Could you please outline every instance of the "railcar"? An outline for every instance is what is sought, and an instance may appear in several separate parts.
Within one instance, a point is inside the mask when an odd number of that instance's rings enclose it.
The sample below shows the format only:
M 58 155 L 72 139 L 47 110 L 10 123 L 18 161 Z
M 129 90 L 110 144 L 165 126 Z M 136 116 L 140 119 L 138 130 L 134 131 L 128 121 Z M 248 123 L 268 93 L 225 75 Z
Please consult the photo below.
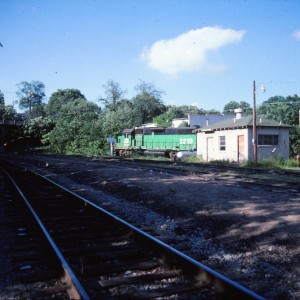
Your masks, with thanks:
M 172 159 L 180 151 L 196 151 L 196 133 L 192 132 L 197 128 L 193 127 L 164 128 L 150 127 L 152 128 L 144 127 L 136 127 L 138 128 L 124 129 L 121 134 L 117 137 L 115 147 L 115 154 L 121 156 L 128 155 L 135 152 L 146 155 L 161 155 Z

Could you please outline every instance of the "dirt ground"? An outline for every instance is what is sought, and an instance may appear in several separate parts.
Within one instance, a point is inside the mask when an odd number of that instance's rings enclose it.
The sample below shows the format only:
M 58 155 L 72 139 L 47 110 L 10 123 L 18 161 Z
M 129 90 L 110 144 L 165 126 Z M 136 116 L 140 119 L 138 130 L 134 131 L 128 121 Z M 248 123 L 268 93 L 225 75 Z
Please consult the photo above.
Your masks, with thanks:
M 196 170 L 189 167 L 187 173 L 175 172 L 171 169 L 161 169 L 154 166 L 146 166 L 134 163 L 123 163 L 90 158 L 72 158 L 44 156 L 37 155 L 23 157 L 19 155 L 13 159 L 46 174 L 50 178 L 65 184 L 77 192 L 125 218 L 130 222 L 149 230 L 164 238 L 171 238 L 175 247 L 224 275 L 234 280 L 268 299 L 300 299 L 300 200 L 299 185 L 300 177 L 269 172 L 259 175 L 254 172 L 250 175 L 231 170 L 215 170 L 202 167 Z

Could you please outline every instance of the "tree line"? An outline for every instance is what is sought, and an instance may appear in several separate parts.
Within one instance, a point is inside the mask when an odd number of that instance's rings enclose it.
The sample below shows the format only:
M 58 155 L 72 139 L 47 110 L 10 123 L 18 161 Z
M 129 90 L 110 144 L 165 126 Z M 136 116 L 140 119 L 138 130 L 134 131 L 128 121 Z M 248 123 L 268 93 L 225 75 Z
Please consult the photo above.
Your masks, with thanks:
M 54 153 L 65 153 L 99 155 L 108 153 L 107 137 L 115 137 L 125 128 L 130 128 L 147 123 L 154 123 L 158 126 L 165 127 L 171 126 L 173 119 L 186 117 L 188 113 L 197 114 L 233 114 L 234 108 L 243 108 L 246 114 L 252 114 L 252 109 L 249 103 L 242 101 L 238 102 L 232 101 L 226 104 L 221 112 L 214 109 L 206 110 L 193 106 L 185 105 L 181 106 L 165 105 L 162 99 L 164 92 L 156 88 L 154 84 L 141 81 L 135 87 L 136 94 L 130 99 L 126 98 L 127 91 L 122 89 L 119 83 L 113 80 L 108 80 L 104 86 L 104 95 L 98 98 L 99 105 L 90 101 L 77 89 L 59 89 L 51 95 L 46 103 L 45 86 L 41 81 L 33 81 L 29 82 L 23 81 L 18 84 L 16 94 L 20 108 L 25 111 L 26 120 L 21 135 L 29 137 L 33 147 L 43 147 Z M 265 116 L 270 119 L 281 121 L 292 126 L 290 133 L 291 156 L 300 152 L 300 136 L 299 121 L 300 99 L 297 95 L 285 97 L 275 96 L 262 103 L 257 109 L 257 113 Z M 15 114 L 14 107 L 6 106 L 4 96 L 0 90 L 0 119 L 12 119 Z

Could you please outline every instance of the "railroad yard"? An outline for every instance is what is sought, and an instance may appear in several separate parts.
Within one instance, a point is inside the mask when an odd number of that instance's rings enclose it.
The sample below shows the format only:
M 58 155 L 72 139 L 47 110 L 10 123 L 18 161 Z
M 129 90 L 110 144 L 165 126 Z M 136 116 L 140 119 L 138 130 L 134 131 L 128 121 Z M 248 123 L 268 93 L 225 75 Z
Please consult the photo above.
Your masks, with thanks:
M 300 172 L 288 173 L 281 171 L 269 171 L 245 170 L 233 168 L 210 167 L 206 165 L 162 164 L 109 159 L 88 158 L 71 156 L 23 155 L 4 155 L 0 158 L 10 160 L 44 175 L 48 178 L 61 184 L 145 231 L 155 232 L 157 237 L 170 242 L 173 247 L 255 292 L 267 299 L 300 299 Z M 3 239 L 1 243 L 1 263 L 5 262 L 8 271 L 10 259 L 7 244 L 10 242 Z M 6 275 L 4 271 L 0 273 L 0 299 L 6 299 L 5 288 Z M 9 299 L 19 299 L 19 292 L 14 295 L 12 291 Z M 0 218 L 4 219 L 3 208 L 0 208 Z M 2 194 L 5 195 L 5 186 L 1 185 Z M 6 231 L 1 227 L 2 235 Z

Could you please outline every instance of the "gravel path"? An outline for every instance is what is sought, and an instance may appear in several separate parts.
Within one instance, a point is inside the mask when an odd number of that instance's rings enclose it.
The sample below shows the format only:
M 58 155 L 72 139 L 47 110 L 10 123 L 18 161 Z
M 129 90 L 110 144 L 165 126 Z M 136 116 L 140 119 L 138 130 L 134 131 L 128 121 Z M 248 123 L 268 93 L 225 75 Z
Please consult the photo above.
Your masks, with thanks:
M 266 178 L 270 185 L 258 185 L 256 179 L 241 176 L 233 171 L 214 171 L 202 169 L 197 173 L 192 171 L 188 174 L 175 173 L 171 170 L 148 167 L 136 164 L 122 164 L 112 161 L 105 161 L 89 158 L 38 156 L 19 156 L 13 158 L 31 167 L 68 186 L 89 199 L 98 203 L 107 209 L 125 218 L 130 222 L 138 226 L 142 223 L 144 229 L 153 232 L 161 238 L 171 240 L 174 246 L 201 262 L 269 299 L 300 299 L 300 293 L 300 205 L 300 194 L 292 189 L 287 190 L 271 187 L 271 183 L 278 179 L 278 175 L 267 174 Z

